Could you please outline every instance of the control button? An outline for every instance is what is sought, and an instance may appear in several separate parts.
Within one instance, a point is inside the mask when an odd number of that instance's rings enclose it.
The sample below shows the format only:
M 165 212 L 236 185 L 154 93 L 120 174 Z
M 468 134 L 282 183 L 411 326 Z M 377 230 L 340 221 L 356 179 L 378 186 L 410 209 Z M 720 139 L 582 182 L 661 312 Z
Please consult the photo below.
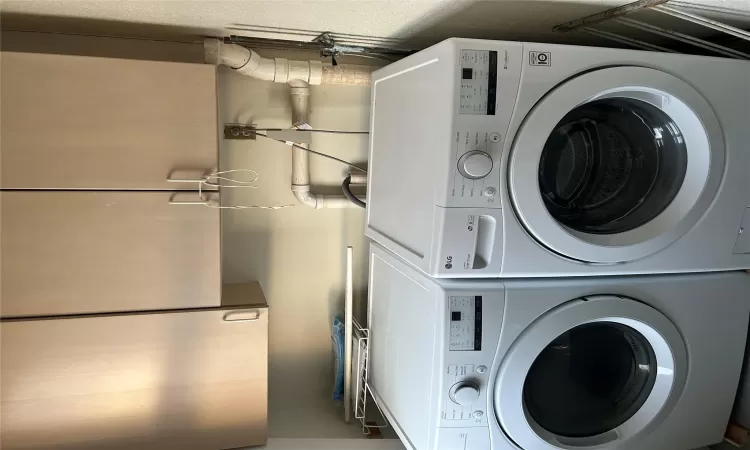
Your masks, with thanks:
M 461 175 L 469 179 L 480 179 L 488 175 L 491 171 L 493 166 L 493 162 L 490 156 L 486 152 L 476 150 L 465 153 L 461 156 L 458 162 L 458 169 Z
M 487 197 L 491 197 L 495 195 L 496 193 L 496 189 L 493 187 L 487 187 L 482 191 L 482 195 L 483 195 Z
M 494 132 L 489 135 L 489 140 L 494 143 L 500 142 L 501 138 L 501 135 L 498 133 Z
M 483 411 L 477 410 L 472 413 L 472 416 L 477 419 L 481 419 L 482 418 L 484 414 Z
M 451 400 L 460 405 L 470 405 L 479 398 L 479 388 L 476 384 L 468 382 L 460 382 L 451 387 L 450 396 Z
M 477 373 L 483 374 L 486 373 L 487 369 L 487 367 L 483 365 L 481 365 L 476 368 Z

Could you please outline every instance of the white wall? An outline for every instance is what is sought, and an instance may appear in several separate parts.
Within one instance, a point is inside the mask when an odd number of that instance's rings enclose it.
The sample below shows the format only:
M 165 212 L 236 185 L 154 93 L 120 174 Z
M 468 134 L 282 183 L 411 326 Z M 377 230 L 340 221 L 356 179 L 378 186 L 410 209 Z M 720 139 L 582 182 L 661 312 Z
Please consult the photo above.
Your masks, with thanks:
M 292 208 L 277 210 L 225 210 L 223 214 L 223 280 L 230 282 L 259 280 L 269 304 L 269 417 L 270 437 L 306 438 L 361 437 L 361 428 L 354 426 L 343 426 L 341 405 L 330 400 L 333 382 L 330 332 L 331 318 L 342 310 L 345 255 L 346 245 L 352 245 L 355 250 L 355 286 L 362 292 L 366 283 L 366 260 L 367 242 L 363 234 L 364 210 L 358 208 L 343 210 L 315 210 L 297 204 L 290 190 L 291 154 L 288 146 L 258 137 L 257 141 L 221 141 L 221 169 L 248 168 L 259 172 L 258 189 L 224 189 L 223 200 L 224 204 L 298 205 Z M 256 123 L 260 127 L 289 127 L 291 114 L 287 85 L 254 80 L 220 67 L 220 122 Z M 312 87 L 312 110 L 310 121 L 313 127 L 346 130 L 368 130 L 369 88 L 338 86 Z M 367 136 L 315 135 L 311 148 L 361 163 L 367 159 Z M 310 162 L 313 184 L 329 185 L 337 193 L 347 166 L 312 156 Z M 364 294 L 357 297 L 361 314 Z M 308 53 L 299 59 L 316 58 Z M 263 55 L 281 56 L 280 52 Z

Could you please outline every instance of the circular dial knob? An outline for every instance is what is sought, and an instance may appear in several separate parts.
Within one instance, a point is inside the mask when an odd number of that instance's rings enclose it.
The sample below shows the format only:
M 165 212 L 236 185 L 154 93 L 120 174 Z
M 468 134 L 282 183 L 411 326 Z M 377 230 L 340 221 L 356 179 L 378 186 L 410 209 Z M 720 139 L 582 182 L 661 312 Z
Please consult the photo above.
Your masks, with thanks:
M 480 179 L 486 176 L 491 172 L 493 165 L 492 157 L 483 151 L 476 150 L 465 153 L 461 156 L 458 162 L 458 169 L 461 175 L 469 179 Z
M 460 382 L 451 387 L 450 396 L 451 400 L 460 405 L 468 406 L 478 399 L 479 395 L 479 388 L 476 384 L 468 382 Z

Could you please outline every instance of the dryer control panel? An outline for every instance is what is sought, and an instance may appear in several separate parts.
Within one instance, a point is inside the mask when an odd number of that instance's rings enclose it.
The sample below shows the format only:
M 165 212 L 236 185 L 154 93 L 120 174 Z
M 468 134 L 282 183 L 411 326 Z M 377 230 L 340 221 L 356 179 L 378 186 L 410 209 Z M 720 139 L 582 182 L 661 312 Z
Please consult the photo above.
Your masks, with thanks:
M 458 48 L 455 83 L 456 107 L 453 113 L 453 131 L 451 137 L 451 160 L 445 202 L 439 206 L 454 207 L 469 207 L 500 208 L 501 169 L 505 140 L 518 91 L 522 59 L 520 49 L 506 46 L 494 46 L 490 48 Z
M 452 153 L 454 170 L 449 175 L 449 188 L 447 202 L 447 206 L 480 207 L 501 208 L 499 191 L 500 175 L 500 163 L 502 156 L 502 134 L 505 130 L 500 131 L 488 130 L 456 130 L 454 136 Z

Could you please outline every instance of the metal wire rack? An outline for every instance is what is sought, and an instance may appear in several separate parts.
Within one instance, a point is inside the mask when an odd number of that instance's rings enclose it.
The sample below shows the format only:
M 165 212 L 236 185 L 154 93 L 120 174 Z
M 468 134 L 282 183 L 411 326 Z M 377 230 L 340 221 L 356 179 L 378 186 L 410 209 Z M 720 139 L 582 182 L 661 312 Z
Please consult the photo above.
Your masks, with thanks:
M 368 396 L 372 397 L 368 381 L 369 347 L 369 329 L 363 327 L 355 320 L 353 320 L 353 337 L 356 341 L 357 357 L 356 366 L 352 367 L 355 372 L 355 387 L 353 390 L 354 412 L 355 418 L 361 422 L 363 434 L 367 435 L 371 435 L 371 429 L 384 428 L 389 425 L 376 425 L 370 424 L 366 421 L 367 405 Z M 385 417 L 377 402 L 374 402 L 383 421 L 383 423 L 387 424 Z
M 616 33 L 595 28 L 596 25 L 611 21 L 642 31 L 665 37 L 728 57 L 742 59 L 750 59 L 750 54 L 710 41 L 644 22 L 624 17 L 635 12 L 646 10 L 654 11 L 715 30 L 743 40 L 750 41 L 750 32 L 688 11 L 685 9 L 695 9 L 701 6 L 689 2 L 673 0 L 640 0 L 561 24 L 553 27 L 553 31 L 566 32 L 577 30 L 646 50 L 670 52 L 676 52 L 667 47 Z M 731 11 L 725 11 L 726 14 L 731 15 Z

